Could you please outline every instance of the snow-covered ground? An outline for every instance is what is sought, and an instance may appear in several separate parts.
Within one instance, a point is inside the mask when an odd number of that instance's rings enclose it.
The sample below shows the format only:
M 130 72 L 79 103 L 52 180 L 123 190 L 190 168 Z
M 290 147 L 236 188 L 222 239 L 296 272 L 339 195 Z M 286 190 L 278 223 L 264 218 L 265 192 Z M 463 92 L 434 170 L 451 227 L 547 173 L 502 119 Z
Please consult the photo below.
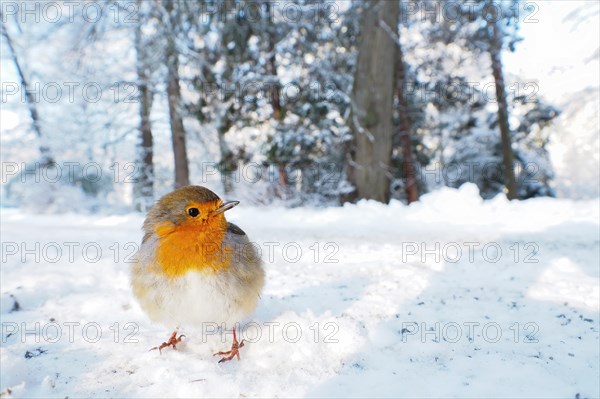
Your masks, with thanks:
M 599 276 L 600 220 L 598 200 L 578 201 L 543 198 L 509 203 L 503 196 L 483 203 L 472 185 L 464 185 L 460 190 L 442 189 L 408 207 L 396 202 L 386 206 L 371 202 L 326 209 L 239 206 L 227 216 L 242 227 L 263 252 L 268 278 L 262 298 L 243 335 L 250 341 L 241 350 L 242 359 L 219 365 L 212 352 L 230 347 L 231 337 L 209 333 L 213 325 L 197 331 L 181 326 L 186 337 L 177 350 L 147 351 L 167 338 L 174 326 L 153 325 L 135 302 L 129 287 L 128 260 L 141 238 L 142 215 L 103 216 L 85 215 L 39 215 L 32 211 L 2 209 L 2 253 L 1 284 L 2 306 L 1 383 L 2 397 L 214 397 L 300 396 L 519 397 L 599 397 Z

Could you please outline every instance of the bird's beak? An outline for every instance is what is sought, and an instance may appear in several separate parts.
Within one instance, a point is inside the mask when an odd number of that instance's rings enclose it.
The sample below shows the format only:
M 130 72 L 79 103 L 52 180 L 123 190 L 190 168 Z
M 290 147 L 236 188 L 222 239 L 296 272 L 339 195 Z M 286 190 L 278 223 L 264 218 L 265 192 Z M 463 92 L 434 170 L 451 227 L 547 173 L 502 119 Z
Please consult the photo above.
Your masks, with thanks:
M 218 208 L 212 212 L 212 215 L 215 215 L 220 214 L 236 206 L 241 202 L 239 201 L 228 201 L 224 203 Z

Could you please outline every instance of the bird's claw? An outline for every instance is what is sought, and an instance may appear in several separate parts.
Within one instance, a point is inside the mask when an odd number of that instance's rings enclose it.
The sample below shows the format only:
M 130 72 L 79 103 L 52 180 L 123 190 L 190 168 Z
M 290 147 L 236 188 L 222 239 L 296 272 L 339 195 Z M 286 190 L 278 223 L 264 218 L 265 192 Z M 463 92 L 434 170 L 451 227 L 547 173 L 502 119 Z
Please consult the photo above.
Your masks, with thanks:
M 239 349 L 244 346 L 244 342 L 243 338 L 238 344 L 235 328 L 233 330 L 233 341 L 232 345 L 231 350 L 227 351 L 222 351 L 214 353 L 213 356 L 225 356 L 220 359 L 218 363 L 221 363 L 232 360 L 235 356 L 239 362 L 240 358 Z
M 160 346 L 156 346 L 150 349 L 150 351 L 158 349 L 161 354 L 162 354 L 162 349 L 166 347 L 172 346 L 173 349 L 177 349 L 175 345 L 182 341 L 182 338 L 186 336 L 182 334 L 178 337 L 177 336 L 177 331 L 174 331 L 167 342 L 163 342 Z

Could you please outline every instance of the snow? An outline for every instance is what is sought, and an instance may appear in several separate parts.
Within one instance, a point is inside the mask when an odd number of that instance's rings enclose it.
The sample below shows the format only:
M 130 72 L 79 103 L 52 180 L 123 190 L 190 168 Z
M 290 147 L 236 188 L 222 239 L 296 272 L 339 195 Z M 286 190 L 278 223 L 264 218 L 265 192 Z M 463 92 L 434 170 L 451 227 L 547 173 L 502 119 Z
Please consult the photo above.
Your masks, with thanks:
M 540 198 L 511 203 L 502 196 L 482 202 L 474 185 L 464 184 L 459 190 L 444 188 L 424 196 L 410 207 L 394 201 L 388 207 L 371 201 L 335 208 L 236 207 L 227 217 L 241 226 L 262 250 L 268 280 L 256 313 L 247 322 L 244 337 L 250 341 L 241 350 L 241 361 L 218 364 L 212 353 L 230 347 L 231 335 L 208 334 L 214 326 L 196 331 L 180 326 L 185 338 L 177 350 L 148 351 L 165 340 L 175 327 L 152 324 L 136 303 L 129 287 L 128 260 L 140 241 L 143 215 L 39 215 L 30 210 L 1 209 L 2 229 L 1 307 L 2 329 L 0 389 L 3 397 L 267 397 L 279 396 L 344 397 L 599 397 L 600 219 L 598 201 Z

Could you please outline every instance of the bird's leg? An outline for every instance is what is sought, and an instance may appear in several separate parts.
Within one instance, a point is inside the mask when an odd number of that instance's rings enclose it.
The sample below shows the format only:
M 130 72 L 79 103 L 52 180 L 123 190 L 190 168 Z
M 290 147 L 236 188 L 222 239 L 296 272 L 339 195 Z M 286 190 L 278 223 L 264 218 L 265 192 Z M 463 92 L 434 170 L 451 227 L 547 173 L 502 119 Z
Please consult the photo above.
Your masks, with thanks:
M 172 334 L 167 342 L 163 342 L 161 345 L 153 347 L 149 350 L 154 350 L 158 349 L 161 354 L 162 354 L 162 349 L 166 347 L 172 346 L 173 349 L 177 349 L 176 346 L 177 343 L 181 342 L 183 337 L 186 337 L 183 334 L 178 337 L 177 336 L 177 328 Z
M 239 362 L 240 358 L 239 349 L 244 346 L 244 340 L 238 343 L 236 335 L 235 325 L 233 328 L 233 341 L 232 345 L 231 350 L 218 352 L 213 354 L 213 356 L 219 355 L 224 357 L 220 359 L 219 363 L 221 363 L 232 360 L 236 356 Z

